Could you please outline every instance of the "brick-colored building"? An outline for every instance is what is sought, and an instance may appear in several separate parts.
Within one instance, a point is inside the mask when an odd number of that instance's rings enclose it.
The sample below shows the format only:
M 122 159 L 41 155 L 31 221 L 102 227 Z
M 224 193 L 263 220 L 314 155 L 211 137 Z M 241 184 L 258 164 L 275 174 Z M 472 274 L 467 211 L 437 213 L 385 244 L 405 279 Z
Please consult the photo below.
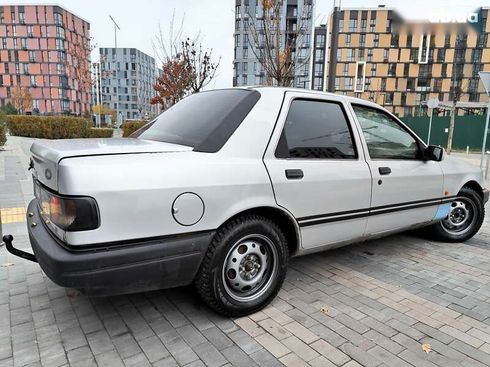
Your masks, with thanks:
M 489 40 L 490 24 L 487 20 L 490 8 L 482 8 L 477 13 L 478 24 L 462 23 L 408 23 L 392 9 L 381 7 L 369 9 L 345 9 L 338 11 L 339 19 L 336 25 L 339 32 L 335 66 L 335 91 L 341 93 L 375 101 L 400 116 L 424 114 L 423 102 L 431 98 L 437 98 L 442 102 L 452 103 L 455 91 L 457 99 L 463 102 L 487 102 L 488 98 L 478 75 L 478 71 L 490 71 L 490 45 Z M 328 73 L 321 73 L 318 65 L 318 74 L 314 73 L 315 78 L 326 78 Z M 313 86 L 314 90 L 326 84 L 319 79 Z M 479 110 L 468 109 L 459 113 L 471 113 Z M 328 55 L 325 59 L 325 71 L 327 66 Z M 323 28 L 317 28 L 317 32 L 324 32 Z M 325 51 L 320 49 L 314 51 L 320 53 Z
M 86 58 L 81 56 L 88 53 L 82 50 L 89 50 L 90 26 L 88 22 L 59 6 L 51 5 L 5 5 L 0 7 L 0 107 L 4 106 L 11 98 L 12 90 L 17 86 L 28 88 L 33 99 L 32 108 L 26 112 L 45 114 L 83 114 L 90 111 L 91 93 L 89 80 L 79 81 L 86 78 L 80 74 L 80 70 L 90 71 L 90 54 Z M 82 64 L 76 68 L 77 61 Z

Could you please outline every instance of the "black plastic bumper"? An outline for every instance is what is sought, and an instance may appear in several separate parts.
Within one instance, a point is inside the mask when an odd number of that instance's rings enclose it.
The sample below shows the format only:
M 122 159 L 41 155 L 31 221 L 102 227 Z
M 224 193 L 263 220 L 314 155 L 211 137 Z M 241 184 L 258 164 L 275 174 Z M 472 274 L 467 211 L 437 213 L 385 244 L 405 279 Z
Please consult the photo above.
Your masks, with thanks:
M 119 245 L 103 246 L 99 244 L 95 247 L 76 250 L 67 247 L 55 238 L 42 222 L 38 212 L 35 198 L 28 206 L 27 223 L 30 241 L 36 258 L 42 269 L 51 280 L 61 286 L 80 289 L 88 294 L 101 295 L 129 293 L 174 287 L 188 284 L 192 282 L 214 233 L 211 231 L 124 243 Z M 32 226 L 33 221 L 36 225 Z

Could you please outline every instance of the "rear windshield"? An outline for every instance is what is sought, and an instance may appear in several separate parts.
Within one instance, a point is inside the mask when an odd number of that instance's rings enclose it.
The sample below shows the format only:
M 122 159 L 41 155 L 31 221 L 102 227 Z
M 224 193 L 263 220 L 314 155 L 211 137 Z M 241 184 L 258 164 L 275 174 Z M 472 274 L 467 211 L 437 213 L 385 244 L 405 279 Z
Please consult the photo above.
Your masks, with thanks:
M 142 139 L 173 143 L 193 147 L 195 151 L 212 152 L 217 152 L 226 142 L 260 98 L 260 93 L 256 91 L 240 89 L 225 89 L 198 93 L 188 96 L 164 112 L 153 121 L 130 136 Z

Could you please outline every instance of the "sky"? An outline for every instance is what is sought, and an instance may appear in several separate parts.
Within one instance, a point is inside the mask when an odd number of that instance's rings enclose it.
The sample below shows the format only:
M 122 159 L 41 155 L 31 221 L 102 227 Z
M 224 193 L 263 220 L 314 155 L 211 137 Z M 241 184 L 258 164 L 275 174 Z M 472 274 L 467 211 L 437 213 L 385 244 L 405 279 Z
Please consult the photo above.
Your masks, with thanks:
M 89 21 L 91 25 L 91 32 L 94 47 L 114 47 L 114 27 L 109 15 L 113 17 L 121 28 L 117 33 L 118 47 L 134 47 L 152 56 L 156 56 L 153 45 L 160 23 L 163 33 L 167 34 L 174 10 L 178 20 L 184 17 L 184 34 L 193 37 L 200 33 L 203 46 L 212 49 L 215 58 L 221 58 L 217 76 L 209 86 L 214 89 L 232 86 L 233 64 L 234 0 L 139 0 L 135 1 L 121 0 L 59 0 L 54 2 L 48 1 L 42 3 L 59 5 Z M 341 0 L 341 7 L 377 7 L 380 3 L 395 9 L 404 17 L 410 19 L 427 20 L 433 13 L 455 17 L 468 13 L 482 6 L 490 7 L 490 0 Z M 334 5 L 334 0 L 315 0 L 315 24 L 325 23 Z M 32 4 L 33 1 L 11 0 L 0 5 L 15 4 Z M 96 61 L 96 53 L 94 52 L 92 61 Z

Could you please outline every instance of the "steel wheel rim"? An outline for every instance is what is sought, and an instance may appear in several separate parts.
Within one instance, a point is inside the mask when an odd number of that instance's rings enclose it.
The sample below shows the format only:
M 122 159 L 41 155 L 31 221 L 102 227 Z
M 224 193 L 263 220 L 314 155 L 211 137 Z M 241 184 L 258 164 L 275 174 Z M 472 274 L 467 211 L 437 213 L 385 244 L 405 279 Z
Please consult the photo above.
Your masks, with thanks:
M 222 279 L 224 287 L 228 295 L 237 301 L 244 302 L 256 300 L 260 297 L 269 289 L 276 274 L 278 265 L 277 261 L 278 257 L 278 252 L 272 241 L 268 237 L 258 234 L 253 234 L 244 237 L 239 240 L 231 247 L 226 256 L 222 269 Z
M 461 197 L 454 200 L 451 204 L 450 211 L 448 215 L 445 219 L 441 221 L 441 225 L 444 230 L 448 233 L 454 235 L 460 235 L 468 232 L 476 221 L 476 213 L 477 209 L 475 204 L 473 201 L 466 198 Z

